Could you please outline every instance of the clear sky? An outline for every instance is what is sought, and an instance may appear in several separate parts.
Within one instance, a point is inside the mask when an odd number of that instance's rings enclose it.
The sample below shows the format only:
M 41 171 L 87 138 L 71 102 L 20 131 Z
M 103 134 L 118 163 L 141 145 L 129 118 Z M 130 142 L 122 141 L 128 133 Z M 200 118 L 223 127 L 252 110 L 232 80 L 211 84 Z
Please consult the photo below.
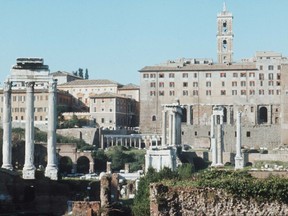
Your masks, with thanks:
M 10 72 L 11 67 L 18 57 L 42 57 L 52 73 L 59 70 L 71 72 L 81 68 L 89 70 L 90 79 L 109 79 L 124 84 L 132 83 L 139 84 L 139 70 L 145 66 L 158 64 L 173 59 L 184 58 L 213 58 L 216 62 L 216 15 L 222 10 L 223 0 L 69 0 L 0 0 L 0 79 L 1 85 Z M 288 57 L 288 0 L 226 0 L 227 9 L 233 13 L 234 19 L 234 60 L 253 56 L 256 51 L 277 51 Z

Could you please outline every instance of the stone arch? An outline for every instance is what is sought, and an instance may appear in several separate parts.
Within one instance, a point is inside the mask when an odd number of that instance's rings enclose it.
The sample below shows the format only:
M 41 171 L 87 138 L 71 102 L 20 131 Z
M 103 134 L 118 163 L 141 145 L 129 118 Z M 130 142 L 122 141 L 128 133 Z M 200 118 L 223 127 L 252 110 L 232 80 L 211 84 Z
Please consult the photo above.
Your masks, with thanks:
M 260 107 L 259 112 L 259 121 L 260 125 L 262 123 L 267 123 L 268 121 L 268 111 L 266 107 Z
M 152 117 L 152 121 L 156 121 L 156 116 L 154 114 Z
M 61 157 L 59 161 L 59 172 L 64 174 L 68 174 L 72 173 L 73 165 L 72 159 L 70 157 L 66 156 L 62 157 Z
M 90 163 L 90 159 L 89 161 L 88 157 L 84 156 L 80 156 L 77 160 L 77 172 L 80 173 L 89 173 Z

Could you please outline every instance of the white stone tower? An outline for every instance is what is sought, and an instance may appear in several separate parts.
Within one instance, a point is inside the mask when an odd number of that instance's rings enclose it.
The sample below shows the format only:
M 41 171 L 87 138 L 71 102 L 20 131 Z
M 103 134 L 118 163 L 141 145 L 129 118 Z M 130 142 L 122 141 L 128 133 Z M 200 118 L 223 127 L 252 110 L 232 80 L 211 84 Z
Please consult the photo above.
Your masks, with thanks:
M 223 7 L 223 11 L 218 14 L 217 17 L 217 45 L 218 63 L 223 63 L 227 64 L 232 63 L 233 59 L 233 38 L 234 36 L 232 30 L 232 22 L 233 18 L 232 13 L 226 10 L 226 5 L 224 2 Z

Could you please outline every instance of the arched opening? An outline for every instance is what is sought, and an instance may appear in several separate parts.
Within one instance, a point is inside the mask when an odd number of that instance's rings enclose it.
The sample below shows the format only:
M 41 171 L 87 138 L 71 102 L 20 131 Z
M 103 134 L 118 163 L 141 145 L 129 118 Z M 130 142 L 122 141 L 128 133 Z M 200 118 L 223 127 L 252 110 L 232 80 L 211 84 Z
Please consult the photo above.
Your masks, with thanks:
M 89 173 L 89 164 L 90 162 L 88 158 L 84 156 L 82 156 L 78 158 L 77 163 L 77 172 L 80 173 Z
M 259 110 L 259 122 L 260 124 L 265 123 L 267 123 L 268 117 L 268 112 L 266 107 L 261 107 Z
M 60 174 L 62 174 L 66 175 L 72 173 L 73 163 L 70 157 L 64 156 L 66 157 L 61 157 L 59 163 L 59 170 Z
M 187 108 L 185 107 L 183 108 L 182 109 L 182 116 L 181 121 L 182 123 L 186 123 L 187 121 Z
M 156 116 L 154 114 L 152 117 L 152 121 L 156 121 Z

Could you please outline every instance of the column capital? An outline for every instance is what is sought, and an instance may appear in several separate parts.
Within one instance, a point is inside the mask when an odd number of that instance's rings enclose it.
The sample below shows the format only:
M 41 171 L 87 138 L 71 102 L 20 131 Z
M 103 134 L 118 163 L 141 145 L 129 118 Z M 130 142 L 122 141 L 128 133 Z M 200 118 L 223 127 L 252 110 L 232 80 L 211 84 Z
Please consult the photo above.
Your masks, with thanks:
M 25 82 L 25 85 L 27 89 L 27 91 L 31 89 L 31 90 L 35 90 L 34 89 L 35 82 Z
M 57 89 L 57 81 L 58 80 L 54 79 L 53 80 L 49 82 L 49 92 L 55 92 Z
M 5 80 L 4 85 L 3 91 L 7 91 L 5 92 L 10 91 L 11 91 L 12 86 L 12 82 L 8 81 L 6 81 Z

